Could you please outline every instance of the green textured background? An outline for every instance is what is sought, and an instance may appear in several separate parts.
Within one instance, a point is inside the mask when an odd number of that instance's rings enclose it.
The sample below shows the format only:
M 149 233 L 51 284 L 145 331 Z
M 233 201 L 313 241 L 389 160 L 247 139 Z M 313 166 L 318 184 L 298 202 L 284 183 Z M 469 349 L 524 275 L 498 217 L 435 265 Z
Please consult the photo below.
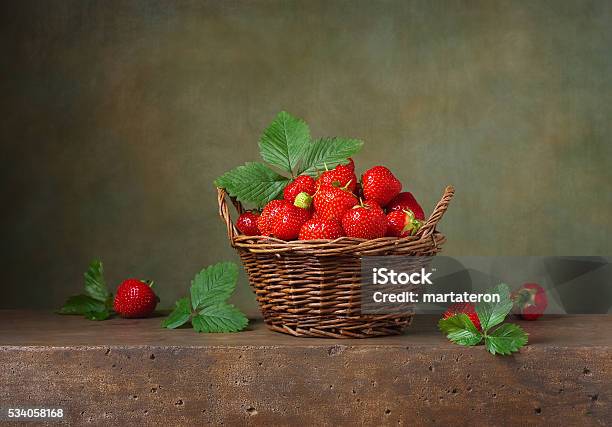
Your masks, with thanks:
M 447 255 L 607 255 L 612 253 L 612 4 L 608 1 L 246 1 L 242 2 L 66 1 L 13 1 L 0 5 L 1 45 L 2 224 L 2 307 L 54 307 L 80 288 L 84 269 L 94 256 L 103 259 L 112 285 L 127 276 L 156 279 L 163 307 L 184 293 L 193 274 L 208 263 L 237 258 L 229 246 L 217 212 L 213 179 L 228 169 L 257 157 L 257 136 L 282 108 L 309 121 L 313 136 L 352 136 L 367 141 L 364 150 L 356 159 L 359 171 L 382 162 L 392 169 L 428 210 L 434 205 L 446 184 L 455 184 L 458 193 L 440 227 L 448 236 Z M 243 276 L 235 301 L 252 315 L 257 309 Z

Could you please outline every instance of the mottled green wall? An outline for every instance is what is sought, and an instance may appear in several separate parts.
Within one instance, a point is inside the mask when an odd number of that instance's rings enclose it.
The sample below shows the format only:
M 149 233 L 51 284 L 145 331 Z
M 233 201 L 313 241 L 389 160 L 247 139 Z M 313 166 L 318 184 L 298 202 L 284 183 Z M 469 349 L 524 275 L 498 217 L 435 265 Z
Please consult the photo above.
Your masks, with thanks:
M 360 169 L 380 163 L 388 165 L 429 209 L 434 205 L 446 184 L 455 184 L 458 193 L 440 228 L 448 234 L 448 255 L 490 255 L 611 254 L 612 244 L 612 2 L 606 1 L 179 1 L 12 1 L 1 2 L 1 107 L 2 267 L 3 293 L 0 306 L 53 307 L 79 288 L 84 268 L 92 257 L 103 258 L 112 284 L 126 276 L 155 278 L 165 307 L 185 290 L 192 275 L 203 265 L 234 257 L 217 214 L 213 179 L 231 167 L 256 158 L 258 134 L 281 108 L 309 121 L 313 135 L 355 136 L 366 141 L 365 149 L 356 159 Z M 256 306 L 243 278 L 237 301 L 252 314 Z

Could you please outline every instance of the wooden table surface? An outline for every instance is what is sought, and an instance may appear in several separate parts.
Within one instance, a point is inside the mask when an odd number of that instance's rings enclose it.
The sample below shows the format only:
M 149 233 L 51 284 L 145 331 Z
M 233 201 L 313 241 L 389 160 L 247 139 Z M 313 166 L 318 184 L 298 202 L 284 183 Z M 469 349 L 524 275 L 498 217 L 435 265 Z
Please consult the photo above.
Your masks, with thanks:
M 260 321 L 252 322 L 248 331 L 232 334 L 196 334 L 192 329 L 166 330 L 160 328 L 161 317 L 137 320 L 115 319 L 99 322 L 45 312 L 0 310 L 0 423 L 9 407 L 55 407 L 65 409 L 63 422 L 77 424 L 152 424 L 164 422 L 174 425 L 214 424 L 335 425 L 398 425 L 493 425 L 516 424 L 606 425 L 612 421 L 612 316 L 549 316 L 534 322 L 518 322 L 530 333 L 530 344 L 511 357 L 490 356 L 482 346 L 467 348 L 449 343 L 436 329 L 434 316 L 419 316 L 404 336 L 358 340 L 296 338 L 268 331 Z

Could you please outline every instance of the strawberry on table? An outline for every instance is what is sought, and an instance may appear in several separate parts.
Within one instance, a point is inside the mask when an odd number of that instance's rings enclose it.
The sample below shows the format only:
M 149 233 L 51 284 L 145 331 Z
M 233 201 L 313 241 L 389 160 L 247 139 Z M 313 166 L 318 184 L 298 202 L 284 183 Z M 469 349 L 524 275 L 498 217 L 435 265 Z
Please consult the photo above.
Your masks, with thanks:
M 364 173 L 361 180 L 362 184 L 364 197 L 368 201 L 374 201 L 379 205 L 384 207 L 396 196 L 400 193 L 402 186 L 401 182 L 394 176 L 388 168 L 381 166 L 375 166 Z
M 386 217 L 381 207 L 373 201 L 366 201 L 368 202 L 357 204 L 346 212 L 342 219 L 342 226 L 347 236 L 356 238 L 371 239 L 379 238 L 385 236 L 387 225 Z
M 290 183 L 286 186 L 283 193 L 284 199 L 292 203 L 294 202 L 297 195 L 304 192 L 311 196 L 315 193 L 316 189 L 316 184 L 315 180 L 311 177 L 307 175 L 301 175 L 296 178 Z
M 422 208 L 419 204 L 414 197 L 412 193 L 408 192 L 402 192 L 392 199 L 386 207 L 388 212 L 399 210 L 409 210 L 413 212 L 416 219 L 421 220 L 425 220 L 425 214 Z
M 153 312 L 158 302 L 158 298 L 150 287 L 153 285 L 137 279 L 128 279 L 121 283 L 117 290 L 113 305 L 114 311 L 122 317 L 127 318 L 140 318 L 150 316 Z
M 236 226 L 241 233 L 248 236 L 255 236 L 260 234 L 259 229 L 257 223 L 259 216 L 259 214 L 249 211 L 241 214 L 236 222 Z
M 524 283 L 512 296 L 519 315 L 525 320 L 535 320 L 541 317 L 544 313 L 548 305 L 546 291 L 539 284 L 533 283 Z
M 387 214 L 387 231 L 386 235 L 392 237 L 404 237 L 416 234 L 416 233 L 423 224 L 419 219 L 416 219 L 412 211 L 408 210 L 396 210 Z
M 335 239 L 343 236 L 344 234 L 343 230 L 340 224 L 337 220 L 326 220 L 322 219 L 312 218 L 304 223 L 300 229 L 299 240 Z
M 462 313 L 467 315 L 474 325 L 479 331 L 483 331 L 482 330 L 481 324 L 475 309 L 474 305 L 470 303 L 456 303 L 451 305 L 443 315 L 443 319 L 446 319 L 458 314 Z
M 331 185 L 322 185 L 314 196 L 314 206 L 318 218 L 323 219 L 330 219 L 341 220 L 345 212 L 350 209 L 358 203 L 357 199 L 350 191 Z

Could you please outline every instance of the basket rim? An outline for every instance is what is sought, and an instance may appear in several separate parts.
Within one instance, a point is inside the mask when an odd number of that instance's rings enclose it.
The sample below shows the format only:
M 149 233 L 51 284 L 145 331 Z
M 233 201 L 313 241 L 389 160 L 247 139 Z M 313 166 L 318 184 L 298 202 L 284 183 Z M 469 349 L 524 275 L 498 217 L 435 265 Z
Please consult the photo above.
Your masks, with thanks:
M 255 253 L 275 253 L 297 251 L 315 252 L 319 255 L 334 255 L 344 253 L 359 253 L 374 251 L 390 250 L 408 245 L 412 246 L 421 242 L 427 246 L 431 246 L 433 240 L 434 247 L 446 240 L 444 235 L 436 230 L 437 225 L 446 211 L 455 191 L 454 186 L 447 186 L 440 200 L 425 223 L 415 235 L 403 237 L 383 237 L 375 239 L 366 239 L 346 237 L 331 240 L 327 239 L 313 240 L 298 240 L 286 241 L 268 236 L 247 236 L 240 233 L 231 219 L 227 202 L 229 198 L 239 215 L 244 212 L 242 204 L 234 198 L 230 197 L 223 188 L 217 188 L 218 195 L 219 215 L 226 225 L 227 234 L 231 245 L 235 248 L 245 249 Z

